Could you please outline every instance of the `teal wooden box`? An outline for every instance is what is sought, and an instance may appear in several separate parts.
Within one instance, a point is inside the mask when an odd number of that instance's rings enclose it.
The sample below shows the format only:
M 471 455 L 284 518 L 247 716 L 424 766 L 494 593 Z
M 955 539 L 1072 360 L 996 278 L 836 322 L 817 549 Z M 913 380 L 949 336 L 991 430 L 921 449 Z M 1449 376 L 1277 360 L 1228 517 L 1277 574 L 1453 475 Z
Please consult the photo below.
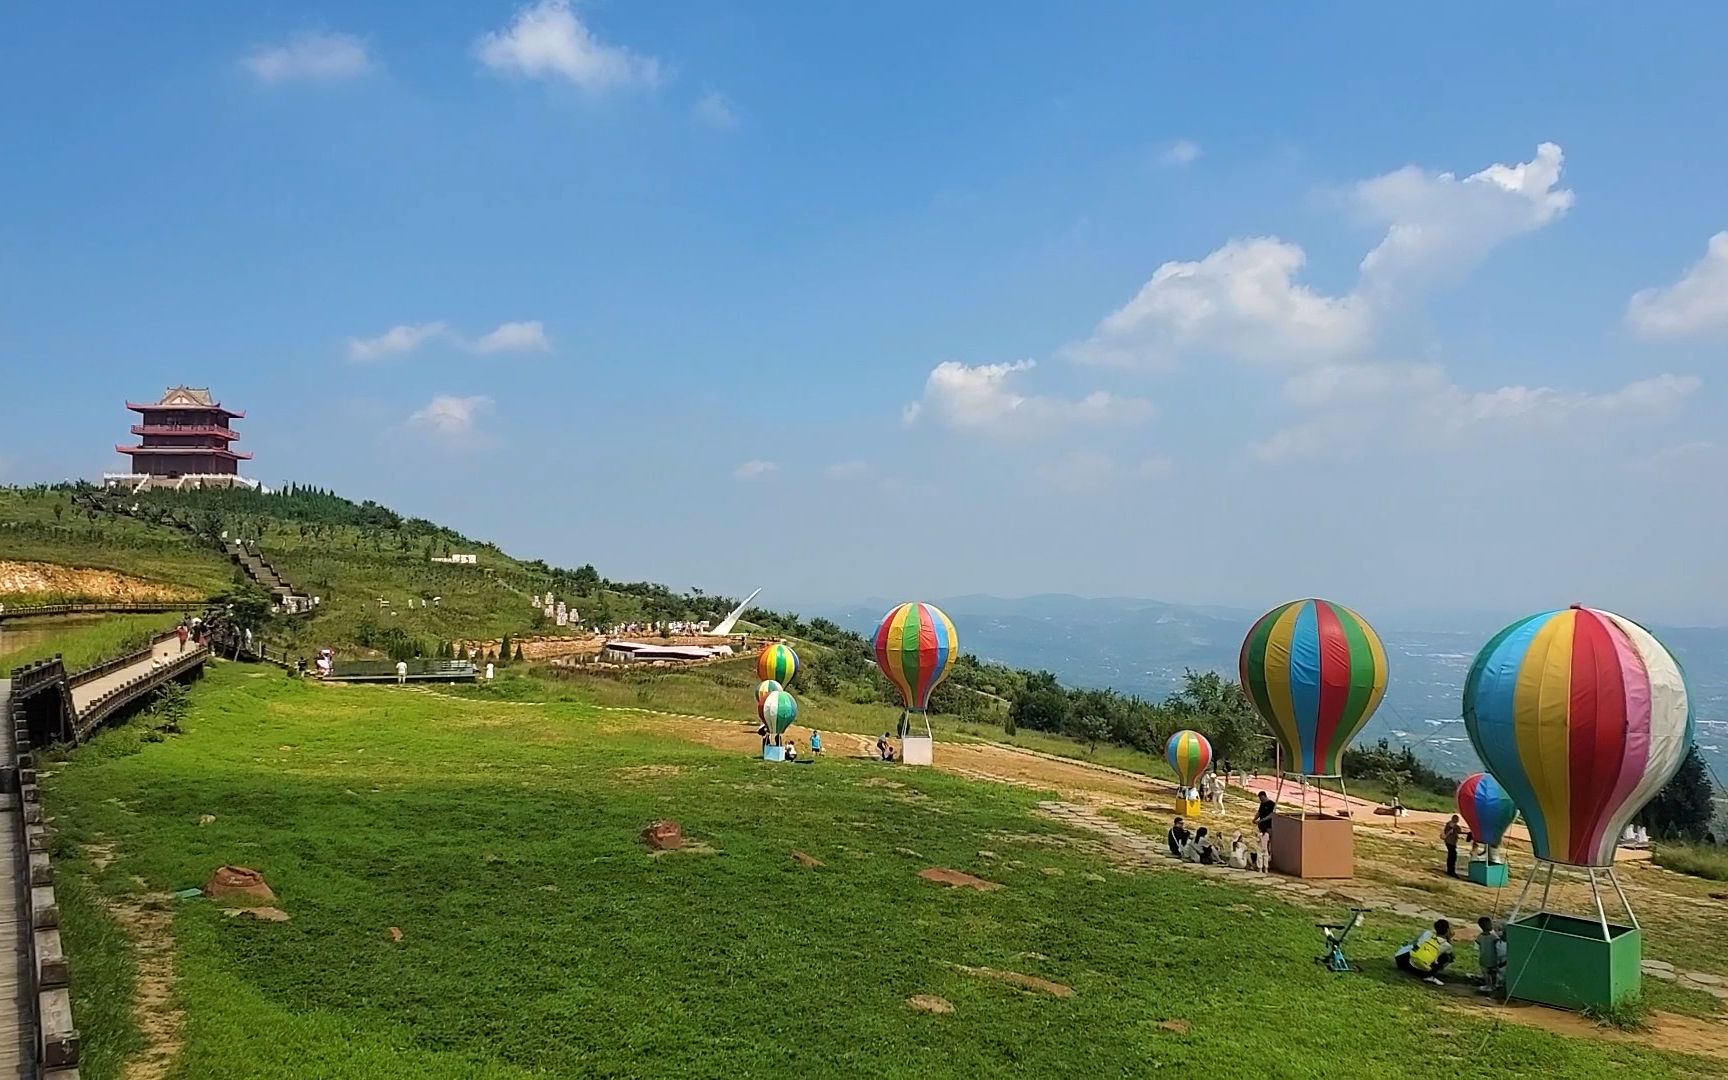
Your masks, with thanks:
M 1467 878 L 1472 883 L 1492 887 L 1501 887 L 1507 885 L 1509 876 L 1508 867 L 1503 863 L 1491 863 L 1481 860 L 1469 862 L 1467 869 Z
M 1539 911 L 1506 926 L 1507 960 L 1506 974 L 1509 996 L 1574 1010 L 1605 1009 L 1639 995 L 1641 974 L 1641 932 L 1636 928 L 1609 923 L 1609 938 L 1604 939 L 1602 923 Z

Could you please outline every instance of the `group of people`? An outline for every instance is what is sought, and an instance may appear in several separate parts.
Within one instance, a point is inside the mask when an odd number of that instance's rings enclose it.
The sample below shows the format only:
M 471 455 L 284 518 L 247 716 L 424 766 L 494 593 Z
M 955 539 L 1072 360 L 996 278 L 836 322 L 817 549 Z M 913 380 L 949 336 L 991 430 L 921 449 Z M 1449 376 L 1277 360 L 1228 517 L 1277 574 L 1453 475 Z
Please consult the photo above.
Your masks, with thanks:
M 1184 816 L 1175 817 L 1166 835 L 1167 848 L 1171 856 L 1195 863 L 1269 872 L 1271 868 L 1270 847 L 1271 824 L 1277 805 L 1265 792 L 1260 792 L 1255 817 L 1255 845 L 1250 848 L 1242 830 L 1236 830 L 1232 835 L 1227 849 L 1221 849 L 1206 826 L 1199 826 L 1191 830 Z
M 771 745 L 784 746 L 784 761 L 797 762 L 799 754 L 798 745 L 795 740 L 784 739 L 782 735 L 773 732 L 765 722 L 758 726 L 757 732 L 764 750 Z M 819 756 L 823 751 L 821 731 L 812 729 L 808 745 L 811 757 Z
M 1453 930 L 1449 921 L 1443 918 L 1435 921 L 1431 929 L 1423 931 L 1400 947 L 1394 955 L 1394 962 L 1398 969 L 1434 985 L 1445 985 L 1439 975 L 1454 961 Z M 1488 916 L 1478 918 L 1477 954 L 1481 975 L 1480 993 L 1491 994 L 1503 987 L 1507 953 L 1504 927 Z

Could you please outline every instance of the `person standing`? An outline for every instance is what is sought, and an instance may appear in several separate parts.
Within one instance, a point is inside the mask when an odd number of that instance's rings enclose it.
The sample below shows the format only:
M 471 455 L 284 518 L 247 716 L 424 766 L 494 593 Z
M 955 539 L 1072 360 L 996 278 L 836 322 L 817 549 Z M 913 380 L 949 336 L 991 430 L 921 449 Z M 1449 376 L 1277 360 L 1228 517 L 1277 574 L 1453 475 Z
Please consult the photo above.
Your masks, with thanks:
M 1459 815 L 1453 814 L 1443 827 L 1441 837 L 1447 852 L 1447 872 L 1449 876 L 1457 877 L 1456 867 L 1458 856 L 1458 847 L 1462 832 Z
M 184 653 L 189 636 L 189 629 L 185 623 L 181 623 L 176 628 L 175 632 L 179 645 L 179 652 Z
M 405 684 L 407 672 L 407 663 L 402 660 L 398 660 L 395 666 L 396 676 L 396 680 L 399 685 Z

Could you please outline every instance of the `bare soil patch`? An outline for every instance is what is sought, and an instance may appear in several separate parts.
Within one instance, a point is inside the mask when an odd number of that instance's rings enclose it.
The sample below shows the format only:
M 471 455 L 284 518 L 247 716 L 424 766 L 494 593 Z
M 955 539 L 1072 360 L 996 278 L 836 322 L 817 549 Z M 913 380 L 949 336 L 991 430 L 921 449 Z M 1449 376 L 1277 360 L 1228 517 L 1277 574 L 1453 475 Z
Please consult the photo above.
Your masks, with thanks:
M 1006 983 L 1026 990 L 1043 992 L 1057 997 L 1066 998 L 1074 996 L 1074 990 L 1066 985 L 1017 972 L 1007 971 L 985 967 L 971 967 L 957 964 L 952 966 L 955 970 L 977 977 L 987 978 Z
M 198 600 L 199 596 L 194 590 L 147 580 L 107 570 L 64 566 L 47 563 L 0 560 L 0 594 L 31 595 L 79 596 L 125 602 Z
M 962 872 L 946 868 L 932 867 L 919 872 L 919 876 L 925 880 L 952 887 L 971 888 L 981 891 L 992 891 L 1000 889 L 1005 886 Z
M 172 935 L 172 896 L 151 892 L 120 902 L 104 902 L 104 907 L 134 944 L 137 973 L 133 1011 L 135 1020 L 146 1043 L 143 1052 L 125 1063 L 123 1076 L 128 1080 L 159 1080 L 166 1076 L 183 1043 L 185 1017 L 175 1002 L 174 989 L 177 978 Z

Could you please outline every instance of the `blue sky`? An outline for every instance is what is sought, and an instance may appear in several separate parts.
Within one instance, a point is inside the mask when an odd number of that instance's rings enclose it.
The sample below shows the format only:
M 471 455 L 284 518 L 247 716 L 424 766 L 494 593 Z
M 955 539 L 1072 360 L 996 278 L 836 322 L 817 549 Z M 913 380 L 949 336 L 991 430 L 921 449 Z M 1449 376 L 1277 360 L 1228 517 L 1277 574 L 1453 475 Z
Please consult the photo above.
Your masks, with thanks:
M 11 13 L 0 63 L 0 370 L 43 373 L 0 398 L 0 479 L 27 482 L 119 470 L 125 401 L 187 381 L 250 413 L 241 426 L 262 480 L 314 482 L 457 525 L 530 557 L 739 594 L 764 583 L 768 602 L 1058 590 L 1258 606 L 1309 593 L 1375 609 L 1530 608 L 1582 600 L 1660 622 L 1728 622 L 1723 362 L 1728 330 L 1728 128 L 1716 53 L 1728 16 L 1703 5 L 1652 12 L 1538 4 L 1457 10 L 1441 20 L 1354 5 L 1259 6 L 543 3 L 31 5 Z

